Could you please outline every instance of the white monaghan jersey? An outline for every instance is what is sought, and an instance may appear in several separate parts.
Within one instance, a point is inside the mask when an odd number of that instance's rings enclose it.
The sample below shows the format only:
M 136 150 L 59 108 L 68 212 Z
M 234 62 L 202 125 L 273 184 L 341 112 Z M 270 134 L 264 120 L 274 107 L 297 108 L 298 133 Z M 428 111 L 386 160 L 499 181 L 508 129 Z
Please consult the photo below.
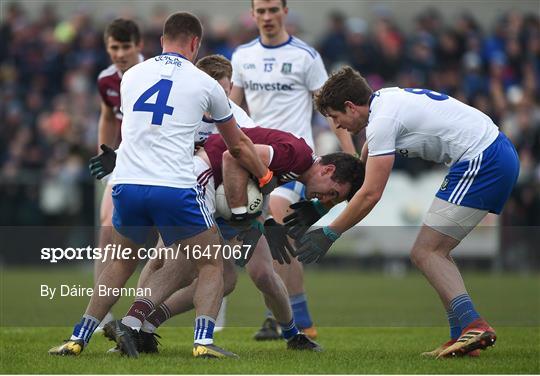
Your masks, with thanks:
M 370 102 L 370 112 L 366 135 L 368 144 L 369 156 L 387 154 L 395 152 L 407 157 L 419 157 L 423 159 L 445 164 L 449 166 L 459 161 L 471 160 L 488 147 L 497 137 L 499 133 L 498 128 L 489 117 L 480 111 L 457 100 L 447 95 L 424 89 L 403 89 L 395 87 L 380 90 L 374 93 Z
M 122 134 L 122 141 L 119 147 L 113 183 L 152 185 L 182 188 L 190 188 L 196 186 L 196 178 L 193 172 L 194 137 L 203 114 L 207 111 L 217 123 L 231 119 L 232 113 L 228 100 L 222 87 L 213 79 L 179 54 L 167 53 L 155 57 L 134 66 L 124 74 L 121 84 L 121 100 L 123 113 Z
M 322 87 L 328 76 L 320 56 L 317 51 L 300 40 L 291 36 L 287 42 L 277 46 L 264 46 L 258 38 L 249 43 L 239 46 L 232 56 L 233 75 L 232 80 L 234 86 L 243 87 L 250 114 L 255 123 L 264 127 L 290 132 L 297 137 L 304 138 L 310 147 L 314 147 L 311 124 L 313 108 L 312 93 Z
M 204 141 L 212 134 L 218 133 L 218 130 L 216 124 L 213 120 L 208 118 L 205 115 L 201 120 L 198 127 L 197 131 L 195 135 L 195 143 L 199 143 Z M 232 112 L 239 127 L 250 128 L 255 127 L 255 123 L 253 121 L 243 109 L 234 103 L 235 102 L 230 101 Z

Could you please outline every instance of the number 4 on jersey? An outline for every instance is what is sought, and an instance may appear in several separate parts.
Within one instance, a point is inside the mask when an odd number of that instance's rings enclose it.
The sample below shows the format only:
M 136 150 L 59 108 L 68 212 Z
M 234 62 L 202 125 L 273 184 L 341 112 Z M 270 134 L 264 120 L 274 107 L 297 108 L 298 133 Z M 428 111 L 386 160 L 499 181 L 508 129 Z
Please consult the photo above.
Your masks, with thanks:
M 144 92 L 135 103 L 133 107 L 133 111 L 151 112 L 153 114 L 152 119 L 152 125 L 162 125 L 164 114 L 172 115 L 174 108 L 167 105 L 168 98 L 172 87 L 172 80 L 162 79 Z M 148 103 L 147 101 L 157 92 L 157 97 L 155 103 Z

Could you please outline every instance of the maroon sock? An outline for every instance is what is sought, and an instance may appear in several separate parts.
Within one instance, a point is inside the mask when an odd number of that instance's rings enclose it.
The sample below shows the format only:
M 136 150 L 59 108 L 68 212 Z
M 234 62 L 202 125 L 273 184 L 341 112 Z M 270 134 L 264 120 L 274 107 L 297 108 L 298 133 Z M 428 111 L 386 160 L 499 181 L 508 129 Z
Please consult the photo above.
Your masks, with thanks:
M 135 326 L 143 326 L 142 325 L 148 315 L 154 310 L 154 304 L 150 300 L 143 298 L 137 298 L 132 305 L 124 318 L 130 318 L 128 317 L 134 318 L 140 322 L 140 324 Z M 130 326 L 134 326 L 130 321 L 132 320 L 126 320 L 126 323 L 122 320 L 126 325 Z
M 152 312 L 148 317 L 147 315 L 146 321 L 155 326 L 156 328 L 160 326 L 160 325 L 171 317 L 171 314 L 169 308 L 163 303 L 153 311 Z

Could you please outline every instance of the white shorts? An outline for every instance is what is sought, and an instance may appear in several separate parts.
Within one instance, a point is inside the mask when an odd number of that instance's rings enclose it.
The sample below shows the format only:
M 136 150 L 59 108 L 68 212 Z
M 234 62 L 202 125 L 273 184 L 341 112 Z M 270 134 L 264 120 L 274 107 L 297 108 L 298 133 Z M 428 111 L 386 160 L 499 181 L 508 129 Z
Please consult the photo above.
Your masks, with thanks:
M 478 224 L 488 214 L 488 210 L 484 210 L 457 205 L 435 197 L 435 198 L 424 220 L 424 224 L 443 234 L 451 237 L 459 241 L 463 240 Z

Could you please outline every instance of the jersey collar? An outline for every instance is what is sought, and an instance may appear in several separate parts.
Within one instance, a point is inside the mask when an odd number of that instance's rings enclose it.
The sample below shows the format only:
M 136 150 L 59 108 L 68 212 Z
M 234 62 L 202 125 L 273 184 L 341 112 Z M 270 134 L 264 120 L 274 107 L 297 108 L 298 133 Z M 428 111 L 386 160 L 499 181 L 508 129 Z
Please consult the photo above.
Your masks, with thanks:
M 292 41 L 292 35 L 290 35 L 287 41 L 278 45 L 264 45 L 260 37 L 258 37 L 258 40 L 261 46 L 268 49 L 273 49 L 278 48 L 284 46 L 288 44 Z
M 172 52 L 164 52 L 160 55 L 163 55 L 174 56 L 182 58 L 186 60 L 189 60 L 186 57 L 178 53 Z
M 368 102 L 368 106 L 370 113 L 371 111 L 371 104 L 375 97 L 381 96 L 379 95 L 381 94 L 377 91 L 373 93 L 372 94 L 369 99 Z

